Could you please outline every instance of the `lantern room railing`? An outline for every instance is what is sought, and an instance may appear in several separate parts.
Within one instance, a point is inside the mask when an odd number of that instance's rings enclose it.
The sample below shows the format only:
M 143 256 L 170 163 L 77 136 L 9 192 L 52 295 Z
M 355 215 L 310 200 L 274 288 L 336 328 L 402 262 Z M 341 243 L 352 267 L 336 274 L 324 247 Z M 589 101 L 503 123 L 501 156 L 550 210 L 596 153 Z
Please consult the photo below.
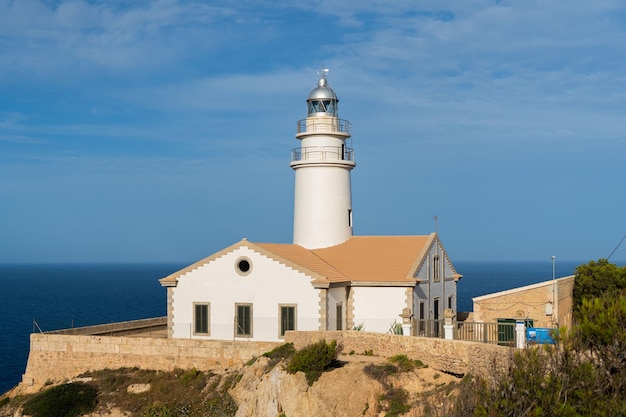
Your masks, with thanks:
M 292 162 L 301 161 L 354 161 L 354 149 L 346 147 L 318 146 L 313 147 L 309 147 L 297 148 L 292 150 Z
M 351 123 L 346 120 L 333 117 L 326 117 L 320 118 L 310 117 L 310 118 L 299 120 L 297 123 L 297 134 L 309 132 L 337 132 L 347 134 L 351 134 Z

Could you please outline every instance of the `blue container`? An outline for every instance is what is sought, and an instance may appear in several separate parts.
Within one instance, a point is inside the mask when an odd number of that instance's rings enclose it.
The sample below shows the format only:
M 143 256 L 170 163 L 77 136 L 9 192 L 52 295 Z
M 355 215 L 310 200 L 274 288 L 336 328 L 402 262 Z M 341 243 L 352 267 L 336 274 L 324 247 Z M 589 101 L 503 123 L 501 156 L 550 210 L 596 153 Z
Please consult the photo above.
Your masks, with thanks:
M 526 328 L 526 340 L 528 344 L 555 344 L 555 341 L 553 337 L 553 333 L 556 329 L 544 328 Z

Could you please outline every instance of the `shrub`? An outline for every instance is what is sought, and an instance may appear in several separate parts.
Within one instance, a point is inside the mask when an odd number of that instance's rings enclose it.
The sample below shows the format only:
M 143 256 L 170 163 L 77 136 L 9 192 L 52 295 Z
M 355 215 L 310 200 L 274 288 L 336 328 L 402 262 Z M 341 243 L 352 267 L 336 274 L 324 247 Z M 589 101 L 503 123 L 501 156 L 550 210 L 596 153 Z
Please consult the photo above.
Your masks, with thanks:
M 446 415 L 461 416 L 578 416 L 607 416 L 626 415 L 626 372 L 624 348 L 626 344 L 626 296 L 605 296 L 601 298 L 581 301 L 582 321 L 572 327 L 571 332 L 560 331 L 555 345 L 531 348 L 518 352 L 513 356 L 509 369 L 505 372 L 492 371 L 486 378 L 464 379 L 459 390 L 460 400 L 454 410 Z
M 408 403 L 409 395 L 407 391 L 401 388 L 394 387 L 388 380 L 388 376 L 395 376 L 401 372 L 409 372 L 417 368 L 428 367 L 418 360 L 411 360 L 405 355 L 396 355 L 389 358 L 389 363 L 379 365 L 369 364 L 364 367 L 364 373 L 371 378 L 377 380 L 383 387 L 385 391 L 379 398 L 379 411 L 386 411 L 385 417 L 394 417 L 409 411 L 411 407 Z
M 287 371 L 292 374 L 300 371 L 304 372 L 309 385 L 311 385 L 321 376 L 322 372 L 337 366 L 336 357 L 337 359 L 338 351 L 336 340 L 328 343 L 323 339 L 315 343 L 305 347 L 295 353 L 290 359 L 286 367 Z
M 204 405 L 207 417 L 230 417 L 235 415 L 238 409 L 237 403 L 233 400 L 231 396 L 224 392 L 223 392 L 211 398 L 207 399 Z
M 369 364 L 364 367 L 364 373 L 371 378 L 379 382 L 385 387 L 389 387 L 387 380 L 388 376 L 392 375 L 396 375 L 398 372 L 398 368 L 394 365 L 390 363 L 386 363 L 381 365 Z
M 581 310 L 583 300 L 602 296 L 604 294 L 608 293 L 613 296 L 626 288 L 626 266 L 620 268 L 615 264 L 611 263 L 606 259 L 599 259 L 597 262 L 592 260 L 589 263 L 580 265 L 576 268 L 573 292 L 573 306 L 574 318 L 579 320 L 585 317 Z
M 23 409 L 24 413 L 33 417 L 74 417 L 92 412 L 95 408 L 97 399 L 97 390 L 93 387 L 84 383 L 74 382 L 53 387 L 33 397 L 24 403 Z
M 165 405 L 158 406 L 154 405 L 148 407 L 141 415 L 141 417 L 173 417 L 174 415 L 172 411 Z
M 413 360 L 409 359 L 406 355 L 396 355 L 389 358 L 389 361 L 397 365 L 401 372 L 407 372 L 411 371 L 416 368 L 424 368 L 429 367 L 419 360 Z
M 295 349 L 292 343 L 286 343 L 275 348 L 270 351 L 263 354 L 262 356 L 269 358 L 269 362 L 267 366 L 268 369 L 272 369 L 277 363 L 284 359 L 288 359 L 292 357 L 295 353 Z
M 390 388 L 386 393 L 381 396 L 381 400 L 387 402 L 387 408 L 386 412 L 385 417 L 395 417 L 401 414 L 408 412 L 411 408 L 408 402 L 407 404 L 409 396 L 407 391 L 401 388 Z

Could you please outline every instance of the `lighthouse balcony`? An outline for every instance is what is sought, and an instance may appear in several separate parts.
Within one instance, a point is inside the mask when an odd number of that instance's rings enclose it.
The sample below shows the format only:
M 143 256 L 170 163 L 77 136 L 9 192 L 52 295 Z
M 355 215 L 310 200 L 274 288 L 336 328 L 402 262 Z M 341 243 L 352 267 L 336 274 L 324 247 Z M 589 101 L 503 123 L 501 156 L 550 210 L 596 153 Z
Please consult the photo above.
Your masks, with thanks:
M 342 136 L 349 137 L 351 133 L 351 123 L 346 120 L 333 117 L 308 117 L 310 118 L 299 120 L 297 123 L 297 129 L 296 138 L 313 133 L 328 133 L 337 134 Z
M 312 147 L 304 147 L 293 149 L 291 162 L 312 161 L 343 161 L 354 162 L 354 149 L 343 146 L 339 147 L 327 146 L 314 146 Z

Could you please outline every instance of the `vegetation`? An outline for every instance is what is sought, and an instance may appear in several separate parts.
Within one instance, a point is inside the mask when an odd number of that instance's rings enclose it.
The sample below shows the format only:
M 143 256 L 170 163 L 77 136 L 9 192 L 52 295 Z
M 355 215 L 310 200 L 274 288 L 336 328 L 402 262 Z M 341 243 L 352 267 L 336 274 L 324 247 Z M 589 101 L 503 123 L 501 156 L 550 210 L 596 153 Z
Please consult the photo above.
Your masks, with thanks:
M 301 371 L 305 373 L 306 379 L 309 385 L 312 385 L 321 375 L 325 371 L 338 367 L 337 357 L 339 352 L 336 339 L 328 343 L 323 339 L 302 349 L 294 353 L 292 357 L 289 359 L 285 369 L 290 373 L 294 373 Z
M 600 259 L 596 262 L 593 260 L 586 264 L 581 265 L 576 268 L 573 292 L 573 308 L 574 318 L 578 320 L 582 319 L 581 309 L 583 300 L 595 298 L 607 294 L 615 296 L 626 289 L 626 266 L 620 267 L 611 263 L 606 259 Z
M 395 322 L 390 325 L 390 332 L 393 334 L 399 335 L 403 335 L 403 331 L 402 324 L 400 323 Z
M 425 365 L 422 361 L 418 360 L 413 360 L 409 359 L 406 355 L 396 355 L 389 358 L 389 361 L 397 366 L 401 372 L 408 372 L 413 370 L 417 368 L 425 368 L 429 365 Z
M 239 381 L 240 374 L 236 373 L 227 374 L 223 376 L 203 372 L 195 369 L 166 372 L 143 370 L 136 368 L 122 368 L 117 370 L 108 369 L 90 372 L 80 376 L 89 382 L 75 382 L 51 387 L 40 393 L 24 397 L 17 397 L 2 404 L 14 410 L 21 405 L 25 414 L 35 417 L 70 417 L 97 412 L 101 405 L 105 411 L 109 403 L 133 416 L 150 417 L 180 417 L 184 416 L 233 417 L 238 409 L 236 404 L 227 392 Z M 145 392 L 135 393 L 127 391 L 131 384 L 149 384 L 150 388 Z
M 389 381 L 389 376 L 395 376 L 402 372 L 410 372 L 417 368 L 423 368 L 428 367 L 418 360 L 411 360 L 405 355 L 396 355 L 389 358 L 389 362 L 380 365 L 372 364 L 368 364 L 364 369 L 365 374 L 371 378 L 377 380 L 383 387 L 385 391 L 379 398 L 378 411 L 386 411 L 385 417 L 394 417 L 407 412 L 411 409 L 409 402 L 409 394 L 405 389 L 393 386 Z
M 271 369 L 279 362 L 284 359 L 288 359 L 292 357 L 296 351 L 292 343 L 287 343 L 277 347 L 270 351 L 263 354 L 262 356 L 269 358 L 269 362 L 267 368 Z
M 594 298 L 582 297 L 578 310 L 578 319 L 571 330 L 560 329 L 555 345 L 539 346 L 517 352 L 512 358 L 509 369 L 503 373 L 493 370 L 484 378 L 465 378 L 460 385 L 454 407 L 448 402 L 445 409 L 430 407 L 431 415 L 496 417 L 505 416 L 621 416 L 626 415 L 626 353 L 626 294 L 615 294 L 614 287 L 606 286 L 607 291 Z M 600 269 L 612 269 L 603 264 Z
M 97 391 L 94 387 L 83 383 L 75 382 L 65 384 L 50 388 L 34 396 L 24 403 L 23 408 L 24 413 L 33 417 L 73 417 L 92 412 L 96 408 Z

